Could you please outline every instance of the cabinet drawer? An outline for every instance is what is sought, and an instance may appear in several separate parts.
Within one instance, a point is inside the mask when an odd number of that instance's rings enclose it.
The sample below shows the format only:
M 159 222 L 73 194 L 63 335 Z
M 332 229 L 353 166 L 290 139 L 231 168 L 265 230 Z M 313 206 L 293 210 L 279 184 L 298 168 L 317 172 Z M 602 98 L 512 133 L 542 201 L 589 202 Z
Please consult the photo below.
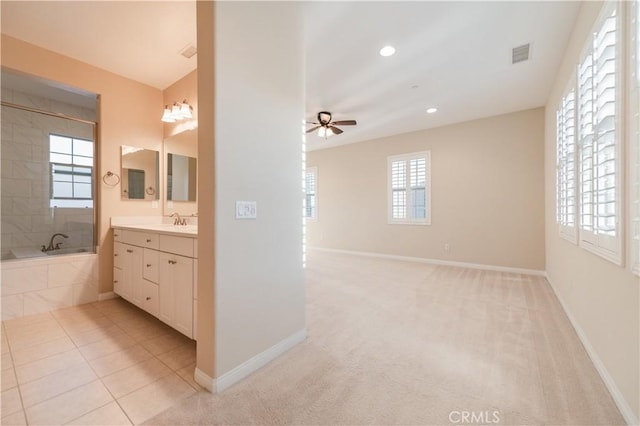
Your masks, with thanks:
M 113 261 L 114 267 L 118 268 L 122 268 L 124 260 L 123 259 L 124 247 L 122 243 L 118 242 L 114 242 L 114 256 Z
M 159 313 L 159 289 L 158 285 L 145 280 L 144 279 L 143 288 L 143 293 L 142 308 L 154 316 L 157 317 Z
M 122 239 L 122 232 L 124 232 L 120 229 L 113 229 L 113 235 L 114 241 L 121 241 Z
M 160 235 L 160 250 L 166 252 L 173 253 L 184 256 L 189 257 L 194 257 L 194 239 L 192 238 L 175 236 L 165 235 Z
M 159 235 L 154 233 L 150 233 L 127 230 L 122 230 L 122 241 L 126 243 L 146 248 L 158 249 L 159 245 Z
M 159 260 L 158 256 L 159 252 L 154 250 L 145 248 L 144 251 L 144 260 L 143 277 L 147 280 L 158 284 L 159 270 Z

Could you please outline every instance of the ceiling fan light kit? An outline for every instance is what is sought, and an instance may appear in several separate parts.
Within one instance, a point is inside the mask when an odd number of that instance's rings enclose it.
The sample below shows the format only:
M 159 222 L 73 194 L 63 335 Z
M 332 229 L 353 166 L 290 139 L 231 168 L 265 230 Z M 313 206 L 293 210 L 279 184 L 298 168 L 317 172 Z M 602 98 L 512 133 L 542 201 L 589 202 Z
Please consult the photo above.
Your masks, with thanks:
M 326 139 L 329 137 L 343 133 L 343 130 L 339 129 L 336 125 L 357 125 L 356 120 L 346 120 L 332 121 L 332 114 L 326 111 L 322 111 L 317 114 L 317 122 L 311 122 L 309 123 L 317 125 L 306 131 L 306 133 L 310 133 L 317 130 L 318 136 Z

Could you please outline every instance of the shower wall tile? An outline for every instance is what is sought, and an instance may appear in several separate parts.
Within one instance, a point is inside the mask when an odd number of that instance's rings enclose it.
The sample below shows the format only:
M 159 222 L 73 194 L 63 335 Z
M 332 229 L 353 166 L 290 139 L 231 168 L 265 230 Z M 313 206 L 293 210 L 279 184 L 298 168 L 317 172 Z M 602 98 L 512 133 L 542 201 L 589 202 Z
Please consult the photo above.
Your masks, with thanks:
M 29 114 L 24 111 L 13 108 L 3 107 L 2 110 L 2 116 L 3 126 L 6 124 L 16 126 L 31 127 L 32 123 L 31 114 Z
M 26 233 L 13 233 L 11 246 L 14 248 L 32 248 L 39 249 L 43 245 L 47 246 L 51 236 L 51 233 L 47 232 L 39 232 L 41 233 L 33 232 Z
M 3 232 L 12 233 L 17 233 L 30 232 L 32 223 L 31 220 L 31 216 L 20 216 L 14 215 L 8 216 L 2 215 L 2 224 Z
M 43 290 L 47 288 L 47 265 L 42 266 L 35 266 L 28 268 L 7 269 L 3 268 L 1 272 L 2 284 L 2 296 L 30 292 L 39 290 Z
M 29 127 L 14 124 L 13 133 L 13 140 L 15 143 L 35 145 L 42 145 L 46 140 L 46 132 L 45 132 L 39 128 L 30 127 L 34 125 L 33 120 Z
M 11 140 L 9 141 L 2 141 L 1 148 L 1 152 L 2 158 L 9 160 L 16 161 L 28 161 L 32 160 L 32 149 L 31 145 L 22 143 L 15 141 Z
M 44 166 L 42 162 L 28 161 L 23 161 L 17 160 L 13 162 L 12 173 L 12 177 L 18 179 L 28 179 L 32 180 L 37 179 L 44 179 Z
M 65 286 L 34 292 L 29 292 L 24 295 L 24 316 L 42 313 L 66 307 L 72 306 L 73 298 L 73 286 Z
M 14 165 L 12 161 L 8 159 L 2 158 L 0 168 L 1 166 L 0 175 L 3 178 L 9 178 L 13 177 L 12 173 L 13 169 L 12 165 Z
M 1 97 L 2 101 L 7 102 L 13 102 L 13 91 L 12 89 L 8 89 L 3 87 L 0 92 L 1 92 Z
M 34 95 L 25 93 L 18 91 L 14 91 L 13 98 L 13 102 L 16 104 L 38 109 L 51 110 L 51 100 Z
M 24 304 L 23 306 L 24 295 L 20 294 L 16 294 L 12 296 L 2 296 L 2 321 L 14 318 L 18 318 L 24 316 Z

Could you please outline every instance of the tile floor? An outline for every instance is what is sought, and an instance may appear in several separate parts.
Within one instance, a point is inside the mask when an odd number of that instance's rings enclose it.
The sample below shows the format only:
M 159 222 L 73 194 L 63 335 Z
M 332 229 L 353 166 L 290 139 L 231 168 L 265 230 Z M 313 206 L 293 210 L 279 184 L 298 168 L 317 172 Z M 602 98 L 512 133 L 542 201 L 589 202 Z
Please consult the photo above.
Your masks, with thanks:
M 120 298 L 6 321 L 2 323 L 1 425 L 39 424 L 116 425 L 140 424 L 201 389 L 193 380 L 196 352 L 196 343 Z

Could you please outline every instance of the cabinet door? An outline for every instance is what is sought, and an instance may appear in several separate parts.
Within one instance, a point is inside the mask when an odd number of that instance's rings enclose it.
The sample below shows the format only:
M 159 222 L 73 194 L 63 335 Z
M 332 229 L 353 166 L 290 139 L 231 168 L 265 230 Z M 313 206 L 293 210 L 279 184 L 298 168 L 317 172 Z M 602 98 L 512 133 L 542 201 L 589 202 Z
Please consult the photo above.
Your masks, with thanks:
M 166 253 L 159 253 L 159 297 L 160 307 L 159 318 L 179 331 L 191 338 L 193 335 L 193 259 Z

